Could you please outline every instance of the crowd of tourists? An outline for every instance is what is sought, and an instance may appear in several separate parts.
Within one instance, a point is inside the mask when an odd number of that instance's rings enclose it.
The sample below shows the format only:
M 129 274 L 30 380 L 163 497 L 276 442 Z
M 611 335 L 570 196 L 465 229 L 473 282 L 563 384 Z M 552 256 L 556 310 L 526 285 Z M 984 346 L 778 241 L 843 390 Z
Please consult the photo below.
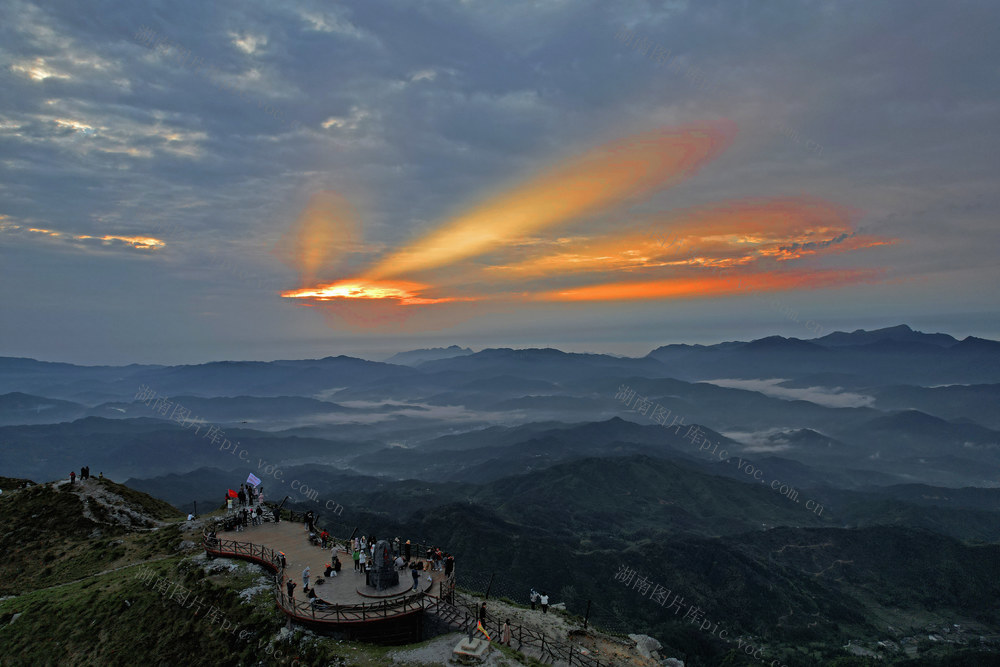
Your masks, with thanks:
M 397 536 L 391 543 L 391 547 L 394 567 L 402 572 L 408 569 L 415 573 L 421 571 L 430 572 L 434 571 L 443 572 L 446 577 L 450 576 L 454 568 L 454 557 L 437 547 L 428 547 L 424 554 L 424 560 L 420 560 L 414 551 L 413 546 L 409 539 L 402 543 Z M 375 546 L 378 540 L 375 535 L 352 538 L 348 544 L 356 573 L 362 574 L 366 573 L 374 560 Z
M 264 495 L 262 484 L 256 487 L 249 484 L 241 484 L 239 491 L 228 490 L 226 494 L 227 521 L 226 528 L 234 528 L 239 532 L 252 525 L 260 525 L 264 522 L 265 509 L 263 502 Z

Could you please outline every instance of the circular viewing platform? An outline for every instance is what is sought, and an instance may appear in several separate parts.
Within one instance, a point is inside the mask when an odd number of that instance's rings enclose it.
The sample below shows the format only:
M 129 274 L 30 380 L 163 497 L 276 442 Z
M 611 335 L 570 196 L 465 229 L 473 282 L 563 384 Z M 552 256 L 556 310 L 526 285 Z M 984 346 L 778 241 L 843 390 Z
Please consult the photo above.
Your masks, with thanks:
M 366 575 L 356 570 L 351 553 L 343 551 L 346 538 L 334 538 L 332 542 L 340 547 L 336 555 L 342 566 L 337 576 L 324 577 L 324 571 L 331 562 L 331 549 L 312 544 L 302 522 L 283 520 L 278 523 L 267 522 L 236 532 L 217 533 L 216 539 L 206 538 L 203 545 L 208 555 L 244 559 L 264 565 L 274 573 L 274 594 L 276 604 L 292 621 L 319 630 L 327 630 L 353 640 L 369 641 L 381 644 L 402 644 L 420 641 L 424 632 L 425 612 L 435 613 L 454 598 L 455 574 L 446 577 L 443 571 L 419 570 L 418 586 L 415 591 L 410 568 L 398 570 L 399 584 L 380 591 L 366 583 Z M 302 571 L 310 567 L 309 586 L 316 594 L 315 600 L 304 595 Z M 427 550 L 424 545 L 412 545 L 414 557 Z M 292 596 L 287 595 L 287 581 L 294 581 L 296 586 Z M 286 566 L 282 568 L 281 556 L 284 552 Z M 413 558 L 418 562 L 424 562 L 424 558 Z

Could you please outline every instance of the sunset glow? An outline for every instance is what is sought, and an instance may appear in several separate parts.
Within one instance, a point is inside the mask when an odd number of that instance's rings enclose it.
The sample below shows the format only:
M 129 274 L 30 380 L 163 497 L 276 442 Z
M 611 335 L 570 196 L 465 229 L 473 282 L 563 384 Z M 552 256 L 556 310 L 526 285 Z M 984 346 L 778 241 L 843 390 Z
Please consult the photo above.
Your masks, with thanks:
M 735 126 L 728 121 L 677 128 L 666 128 L 632 136 L 602 146 L 552 167 L 513 189 L 494 196 L 420 240 L 384 259 L 364 274 L 367 279 L 384 278 L 443 266 L 496 248 L 516 237 L 575 221 L 611 206 L 667 187 L 693 174 L 698 168 L 728 147 L 735 134 Z
M 360 226 L 355 209 L 344 195 L 331 191 L 322 191 L 313 195 L 302 212 L 284 237 L 274 249 L 275 254 L 290 266 L 296 267 L 302 273 L 301 284 L 306 285 L 314 283 L 319 279 L 321 270 L 335 267 L 345 253 L 355 247 L 361 236 Z
M 321 268 L 358 237 L 358 224 L 346 198 L 326 191 L 313 197 L 284 242 L 284 250 L 303 274 L 302 288 L 283 292 L 280 296 L 332 310 L 339 322 L 351 322 L 359 313 L 366 322 L 398 322 L 409 319 L 422 309 L 401 307 L 476 301 L 486 308 L 534 302 L 634 301 L 721 297 L 744 292 L 816 289 L 880 279 L 882 271 L 790 268 L 795 262 L 822 255 L 854 251 L 897 242 L 892 239 L 857 234 L 858 211 L 813 197 L 743 198 L 697 207 L 636 216 L 621 213 L 621 207 L 685 178 L 728 146 L 736 130 L 730 123 L 723 122 L 642 133 L 606 144 L 555 166 L 516 187 L 491 198 L 411 244 L 388 255 L 358 277 L 326 282 L 313 280 Z M 587 220 L 587 227 L 568 233 L 560 227 Z M 387 278 L 421 273 L 420 283 Z M 348 304 L 371 304 L 362 310 Z M 434 317 L 442 316 L 441 308 L 433 308 Z
M 825 252 L 852 250 L 892 243 L 891 239 L 855 235 L 852 220 L 855 215 L 848 209 L 819 200 L 807 198 L 738 200 L 647 219 L 631 224 L 620 234 L 574 239 L 556 246 L 533 246 L 522 250 L 517 261 L 487 266 L 484 271 L 510 279 L 516 277 L 525 279 L 570 273 L 649 270 L 677 266 L 745 266 L 764 260 L 789 261 Z M 507 255 L 518 255 L 513 248 Z
M 414 283 L 383 283 L 351 281 L 349 282 L 333 283 L 314 287 L 282 292 L 281 296 L 289 298 L 309 299 L 317 302 L 360 299 L 365 300 L 385 300 L 394 301 L 400 305 L 422 305 L 455 301 L 455 298 L 443 298 L 439 299 L 420 297 L 420 292 L 427 286 Z
M 781 272 L 742 274 L 687 278 L 680 278 L 643 282 L 617 282 L 549 292 L 538 295 L 536 300 L 547 301 L 612 301 L 715 297 L 757 291 L 767 292 L 801 288 L 813 289 L 875 280 L 884 272 L 877 270 L 856 270 L 848 271 L 826 270 L 822 271 Z
M 118 241 L 135 248 L 140 249 L 156 250 L 166 246 L 165 242 L 159 239 L 153 237 L 139 236 L 128 236 L 108 235 L 96 237 L 85 235 L 73 237 L 79 240 L 96 238 L 98 240 L 107 242 Z
M 35 235 L 52 239 L 67 241 L 100 241 L 102 246 L 109 247 L 121 244 L 129 248 L 140 250 L 158 250 L 166 247 L 166 242 L 159 238 L 148 236 L 105 235 L 99 236 L 84 234 L 78 235 L 51 229 L 35 227 L 26 227 L 12 223 L 0 223 L 0 232 L 11 233 L 26 232 L 31 235 Z M 1 221 L 7 216 L 0 216 Z

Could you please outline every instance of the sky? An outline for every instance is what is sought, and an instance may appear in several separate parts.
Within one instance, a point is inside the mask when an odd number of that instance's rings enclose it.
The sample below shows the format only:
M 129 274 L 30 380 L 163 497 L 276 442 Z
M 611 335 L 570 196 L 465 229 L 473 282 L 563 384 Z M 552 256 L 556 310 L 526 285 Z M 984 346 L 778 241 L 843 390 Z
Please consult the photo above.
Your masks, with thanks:
M 224 359 L 309 358 L 343 354 L 379 359 L 401 350 L 436 346 L 529 347 L 639 355 L 668 342 L 708 343 L 780 335 L 799 338 L 906 323 L 920 330 L 1000 339 L 999 281 L 1000 70 L 999 5 L 992 2 L 811 2 L 516 0 L 158 3 L 4 1 L 0 15 L 0 355 L 87 364 L 196 363 Z

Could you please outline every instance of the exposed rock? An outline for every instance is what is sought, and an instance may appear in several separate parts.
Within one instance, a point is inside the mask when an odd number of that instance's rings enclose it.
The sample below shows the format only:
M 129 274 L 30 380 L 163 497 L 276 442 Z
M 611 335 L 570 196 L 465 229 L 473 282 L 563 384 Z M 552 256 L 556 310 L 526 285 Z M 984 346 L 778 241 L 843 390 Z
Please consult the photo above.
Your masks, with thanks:
M 640 655 L 646 658 L 651 658 L 653 653 L 663 647 L 662 644 L 655 639 L 647 635 L 629 634 L 629 638 L 636 642 L 636 648 Z

